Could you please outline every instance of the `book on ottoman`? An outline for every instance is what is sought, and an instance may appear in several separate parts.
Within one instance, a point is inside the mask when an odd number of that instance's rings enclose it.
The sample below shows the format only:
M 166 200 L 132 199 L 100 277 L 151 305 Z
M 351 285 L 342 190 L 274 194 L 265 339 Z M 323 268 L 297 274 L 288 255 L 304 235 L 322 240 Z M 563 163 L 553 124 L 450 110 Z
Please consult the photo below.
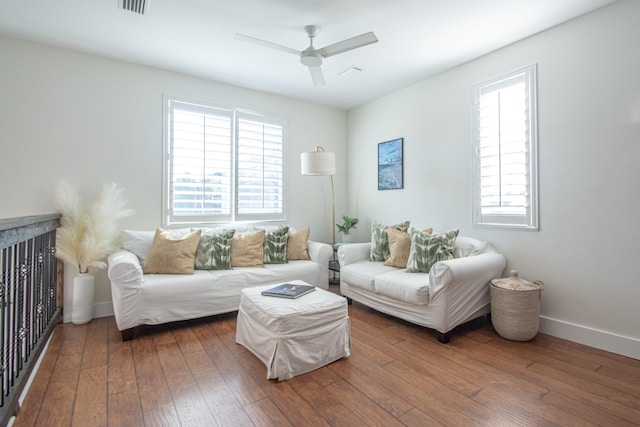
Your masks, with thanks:
M 290 284 L 285 283 L 269 289 L 262 291 L 262 295 L 268 296 L 272 296 L 286 298 L 297 298 L 315 290 L 315 286 L 310 285 Z

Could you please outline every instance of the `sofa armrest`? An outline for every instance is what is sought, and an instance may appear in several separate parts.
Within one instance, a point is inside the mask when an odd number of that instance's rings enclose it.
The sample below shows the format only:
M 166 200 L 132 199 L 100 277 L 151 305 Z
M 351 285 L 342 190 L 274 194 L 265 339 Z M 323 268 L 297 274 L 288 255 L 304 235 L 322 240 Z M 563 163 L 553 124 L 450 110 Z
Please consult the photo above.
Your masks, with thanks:
M 328 267 L 329 261 L 333 255 L 333 250 L 331 245 L 324 243 L 308 240 L 308 251 L 310 259 L 315 262 L 324 270 L 328 271 Z
M 108 277 L 112 284 L 120 287 L 139 288 L 144 280 L 142 268 L 138 257 L 133 253 L 125 249 L 121 249 L 109 255 L 108 260 Z
M 497 252 L 487 252 L 487 253 L 437 262 L 431 269 L 429 274 L 430 284 L 430 298 L 436 298 L 445 288 L 451 284 L 463 289 L 466 288 L 488 287 L 491 280 L 501 276 L 506 265 L 506 260 L 505 256 Z
M 338 253 L 338 260 L 341 267 L 360 261 L 368 260 L 370 255 L 371 247 L 371 242 L 366 242 L 364 243 L 356 243 L 343 245 L 339 246 Z

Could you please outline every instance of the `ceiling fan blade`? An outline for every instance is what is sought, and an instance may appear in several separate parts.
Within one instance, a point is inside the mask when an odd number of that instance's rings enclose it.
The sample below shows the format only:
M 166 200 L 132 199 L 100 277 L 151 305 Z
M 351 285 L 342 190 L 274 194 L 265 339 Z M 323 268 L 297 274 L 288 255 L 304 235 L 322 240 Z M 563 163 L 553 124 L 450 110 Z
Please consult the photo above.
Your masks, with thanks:
M 325 84 L 325 80 L 320 66 L 315 66 L 317 67 L 308 67 L 309 69 L 314 86 L 324 86 Z
M 347 39 L 322 48 L 317 50 L 321 55 L 325 58 L 335 55 L 367 45 L 378 42 L 378 39 L 372 31 L 364 34 Z
M 278 44 L 246 35 L 239 33 L 235 33 L 235 39 L 238 40 L 248 42 L 271 48 L 285 52 L 290 53 L 297 55 L 301 55 L 301 52 L 297 50 Z

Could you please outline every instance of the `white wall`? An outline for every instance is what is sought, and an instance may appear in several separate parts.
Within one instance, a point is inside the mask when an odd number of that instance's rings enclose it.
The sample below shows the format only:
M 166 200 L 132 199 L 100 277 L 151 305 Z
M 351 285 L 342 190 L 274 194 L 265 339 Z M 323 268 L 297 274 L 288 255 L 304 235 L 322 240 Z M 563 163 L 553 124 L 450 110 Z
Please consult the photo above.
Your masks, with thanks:
M 509 258 L 508 269 L 518 269 L 522 278 L 542 281 L 547 285 L 541 300 L 542 330 L 566 338 L 640 358 L 640 275 L 638 271 L 640 232 L 638 217 L 640 206 L 640 59 L 638 53 L 640 2 L 626 0 L 547 31 L 356 109 L 349 114 L 349 176 L 348 201 L 350 213 L 363 219 L 356 236 L 362 241 L 367 240 L 371 219 L 388 224 L 410 219 L 418 227 L 432 226 L 437 232 L 459 227 L 461 233 L 490 241 Z M 538 63 L 539 172 L 540 228 L 539 232 L 503 231 L 473 228 L 471 212 L 471 85 L 531 64 Z M 399 137 L 405 137 L 405 186 L 403 190 L 377 191 L 377 143 Z
M 123 187 L 135 215 L 122 221 L 123 228 L 154 229 L 161 223 L 162 94 L 166 94 L 225 106 L 236 107 L 282 116 L 288 120 L 288 132 L 285 138 L 286 185 L 288 222 L 298 228 L 311 225 L 311 239 L 331 242 L 331 194 L 329 177 L 300 177 L 300 153 L 321 144 L 329 151 L 336 151 L 339 171 L 335 177 L 337 209 L 343 209 L 346 192 L 346 115 L 344 111 L 150 68 L 4 37 L 0 39 L 0 218 L 56 212 L 53 190 L 59 178 L 75 183 L 85 195 L 96 191 L 102 182 L 111 181 Z M 111 314 L 111 297 L 105 270 L 96 272 L 97 285 L 95 299 L 98 314 Z

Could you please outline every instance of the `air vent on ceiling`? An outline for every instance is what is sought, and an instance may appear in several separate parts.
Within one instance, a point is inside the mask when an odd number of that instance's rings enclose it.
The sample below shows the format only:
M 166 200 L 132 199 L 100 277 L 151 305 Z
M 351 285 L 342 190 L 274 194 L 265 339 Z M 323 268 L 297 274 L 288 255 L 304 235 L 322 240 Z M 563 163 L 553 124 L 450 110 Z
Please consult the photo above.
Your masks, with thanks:
M 346 69 L 339 73 L 338 73 L 341 77 L 350 78 L 358 74 L 363 71 L 362 68 L 361 68 L 354 66 L 350 66 L 350 67 Z
M 148 0 L 118 0 L 119 8 L 143 15 L 145 14 L 147 8 Z

